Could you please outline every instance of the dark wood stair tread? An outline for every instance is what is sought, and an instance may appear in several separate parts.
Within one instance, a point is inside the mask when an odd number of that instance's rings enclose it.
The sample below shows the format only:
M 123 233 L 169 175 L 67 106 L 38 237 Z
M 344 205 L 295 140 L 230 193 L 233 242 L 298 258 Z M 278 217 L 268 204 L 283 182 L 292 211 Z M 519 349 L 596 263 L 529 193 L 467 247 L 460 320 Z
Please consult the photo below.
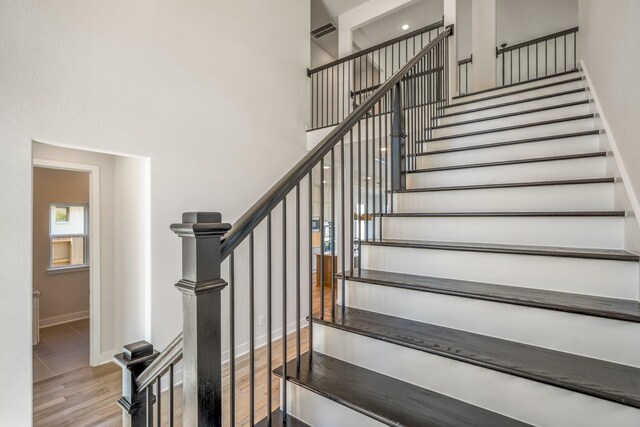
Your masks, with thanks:
M 474 168 L 501 166 L 521 164 L 559 161 L 599 157 L 607 157 L 607 151 L 598 151 L 596 152 L 591 152 L 575 154 L 554 156 L 519 159 L 467 164 L 455 165 L 427 168 L 417 169 L 406 172 L 409 173 L 418 173 L 435 172 L 451 170 L 456 170 Z
M 287 380 L 297 385 L 343 405 L 390 426 L 496 426 L 522 426 L 527 424 L 461 401 L 332 357 L 314 351 L 311 362 L 309 362 L 309 353 L 301 354 L 300 369 L 297 368 L 295 359 L 288 363 Z M 282 378 L 281 367 L 273 372 Z
M 626 211 L 484 211 L 482 212 L 403 212 L 376 214 L 378 216 L 395 218 L 424 217 L 626 217 Z
M 559 92 L 529 98 L 525 98 L 513 101 L 482 107 L 456 112 L 444 114 L 432 118 L 433 121 L 444 118 L 478 112 L 498 108 L 515 105 L 523 103 L 558 97 L 587 91 L 587 88 L 578 88 L 580 89 L 575 89 Z
M 625 321 L 640 322 L 640 303 L 636 301 L 529 288 L 436 277 L 414 275 L 374 270 L 363 269 L 346 273 L 346 278 L 351 281 L 413 290 L 502 303 L 559 311 Z M 337 277 L 343 277 L 340 273 Z
M 257 427 L 310 427 L 309 425 L 297 419 L 290 415 L 288 415 L 286 420 L 283 420 L 281 409 L 277 409 L 271 413 L 271 419 L 270 424 L 266 417 L 254 425 Z
M 415 142 L 421 144 L 453 139 L 501 132 L 502 132 L 539 126 L 551 125 L 552 124 L 588 119 L 596 117 L 596 113 L 591 113 L 574 116 L 565 117 L 558 119 L 553 119 L 541 121 L 537 121 L 528 123 L 495 128 L 468 132 L 437 137 Z
M 314 318 L 314 322 L 429 353 L 574 391 L 626 405 L 640 408 L 640 369 L 624 365 L 482 335 L 459 330 L 357 309 L 338 307 L 335 321 L 322 320 Z
M 440 108 L 444 110 L 448 108 L 472 104 L 478 102 L 486 101 L 511 95 L 524 93 L 540 89 L 543 89 L 556 86 L 574 82 L 582 81 L 583 77 L 572 77 L 574 78 L 563 79 L 559 81 L 541 85 L 511 91 L 507 91 L 503 93 L 499 93 L 475 99 L 452 103 Z M 502 89 L 505 87 L 496 87 L 486 91 L 488 92 Z M 466 95 L 467 96 L 472 96 L 481 92 L 477 92 Z
M 372 240 L 359 242 L 362 245 L 375 246 L 383 246 L 424 249 L 449 250 L 524 255 L 547 256 L 594 259 L 620 261 L 638 262 L 640 258 L 637 254 L 624 250 L 592 248 L 571 248 L 551 246 L 520 245 L 508 244 L 440 241 L 416 240 L 385 239 L 374 241 Z
M 448 128 L 463 125 L 471 124 L 485 121 L 501 119 L 540 112 L 581 105 L 589 104 L 591 101 L 587 99 L 586 100 L 574 101 L 572 102 L 541 107 L 525 110 L 506 113 L 492 116 L 484 117 L 457 122 L 438 125 L 431 128 L 434 130 Z
M 601 132 L 598 130 L 588 130 L 590 131 L 577 132 L 537 137 L 515 140 L 484 144 L 480 144 L 446 149 L 436 150 L 416 154 L 416 156 L 422 156 L 442 154 L 463 151 L 491 148 L 513 145 L 548 141 L 552 140 L 573 138 L 585 136 L 597 135 Z
M 595 184 L 604 183 L 614 183 L 616 178 L 610 177 L 605 177 L 603 178 L 571 179 L 565 180 L 540 181 L 524 182 L 513 182 L 507 183 L 485 184 L 463 185 L 450 186 L 416 188 L 395 191 L 395 193 L 417 193 L 422 192 L 445 191 L 467 190 L 488 189 L 503 188 L 526 187 L 546 186 L 565 185 Z

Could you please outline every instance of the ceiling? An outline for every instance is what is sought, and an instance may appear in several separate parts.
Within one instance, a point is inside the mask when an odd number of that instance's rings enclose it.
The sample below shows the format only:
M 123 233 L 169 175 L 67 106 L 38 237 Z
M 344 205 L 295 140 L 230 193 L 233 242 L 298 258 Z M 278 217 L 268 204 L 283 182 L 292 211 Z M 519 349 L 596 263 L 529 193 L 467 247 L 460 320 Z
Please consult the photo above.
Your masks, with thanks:
M 364 49 L 402 35 L 408 31 L 412 31 L 433 23 L 442 19 L 443 13 L 443 0 L 419 0 L 367 24 L 354 31 L 353 39 L 359 49 Z M 409 24 L 410 28 L 407 30 L 400 29 L 403 24 Z

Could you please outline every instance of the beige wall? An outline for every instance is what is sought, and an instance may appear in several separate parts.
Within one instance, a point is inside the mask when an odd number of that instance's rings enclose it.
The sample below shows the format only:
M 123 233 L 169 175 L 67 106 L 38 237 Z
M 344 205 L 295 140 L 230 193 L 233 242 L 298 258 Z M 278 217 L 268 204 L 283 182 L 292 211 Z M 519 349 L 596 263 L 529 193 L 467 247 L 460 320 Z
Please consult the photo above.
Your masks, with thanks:
M 51 273 L 47 271 L 49 264 L 49 207 L 51 203 L 89 204 L 89 173 L 58 170 L 36 167 L 33 174 L 33 287 L 41 292 L 40 301 L 40 321 L 57 323 L 60 319 L 52 319 L 76 313 L 89 311 L 89 270 Z

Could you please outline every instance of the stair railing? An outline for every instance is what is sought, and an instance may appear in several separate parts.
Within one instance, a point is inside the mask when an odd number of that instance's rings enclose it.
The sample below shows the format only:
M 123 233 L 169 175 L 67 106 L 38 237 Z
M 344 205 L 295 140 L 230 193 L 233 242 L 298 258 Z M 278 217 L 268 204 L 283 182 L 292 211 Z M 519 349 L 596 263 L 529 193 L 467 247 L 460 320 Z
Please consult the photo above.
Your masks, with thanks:
M 504 86 L 577 69 L 577 40 L 578 26 L 565 30 L 509 46 L 505 43 L 496 49 L 497 65 L 497 86 Z
M 290 378 L 302 363 L 313 363 L 313 317 L 333 319 L 348 297 L 345 286 L 348 277 L 359 274 L 359 242 L 381 240 L 384 215 L 394 211 L 394 193 L 405 189 L 405 172 L 415 169 L 416 160 L 430 134 L 432 120 L 448 100 L 448 37 L 453 34 L 453 25 L 443 30 L 376 89 L 244 214 L 232 225 L 223 223 L 220 213 L 195 212 L 183 214 L 182 222 L 170 227 L 182 239 L 182 279 L 175 285 L 183 294 L 183 331 L 161 354 L 145 341 L 129 344 L 114 358 L 123 370 L 123 395 L 118 402 L 123 410 L 123 426 L 173 425 L 181 416 L 184 426 L 256 425 L 256 419 L 265 418 L 269 426 L 273 412 L 287 418 L 290 394 L 284 381 L 278 394 L 278 383 L 273 381 L 272 368 L 279 366 L 281 378 Z M 182 358 L 182 387 L 173 383 Z M 262 326 L 262 313 L 267 324 Z
M 472 67 L 472 54 L 469 57 L 458 61 L 458 82 L 459 94 L 462 95 L 469 93 L 470 83 L 469 75 L 470 67 Z
M 323 65 L 307 70 L 310 81 L 310 104 L 308 129 L 313 130 L 337 125 L 369 96 L 385 81 L 404 65 L 421 49 L 429 43 L 444 29 L 443 20 L 434 23 Z

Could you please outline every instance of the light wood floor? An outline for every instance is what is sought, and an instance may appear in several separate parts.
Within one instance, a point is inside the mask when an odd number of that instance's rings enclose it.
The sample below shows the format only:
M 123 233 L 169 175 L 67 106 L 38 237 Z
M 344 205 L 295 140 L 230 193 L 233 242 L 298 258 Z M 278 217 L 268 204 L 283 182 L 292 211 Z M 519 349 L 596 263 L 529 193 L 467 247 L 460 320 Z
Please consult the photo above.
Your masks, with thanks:
M 121 370 L 115 365 L 111 363 L 96 368 L 84 367 L 34 383 L 34 425 L 39 426 L 118 426 L 122 424 L 120 409 L 116 404 L 121 395 Z M 249 359 L 247 354 L 236 359 L 236 426 L 249 426 Z M 267 415 L 267 366 L 266 347 L 261 347 L 255 351 L 255 423 Z M 226 364 L 223 368 L 223 420 L 225 425 L 229 426 L 229 368 Z M 272 394 L 271 411 L 279 407 L 280 383 L 278 377 L 272 376 Z M 272 368 L 280 366 L 282 359 L 282 343 L 280 339 L 275 341 L 272 350 Z M 181 425 L 181 386 L 176 386 L 175 391 L 175 425 Z M 163 391 L 161 399 L 162 425 L 168 425 L 168 391 Z M 287 335 L 287 361 L 296 357 L 295 333 Z M 314 286 L 313 300 L 314 314 L 320 311 L 320 288 Z M 305 327 L 301 331 L 301 353 L 308 350 L 308 331 Z M 325 315 L 329 316 L 331 304 L 329 288 L 325 288 Z M 167 385 L 169 381 L 163 380 L 163 386 Z

